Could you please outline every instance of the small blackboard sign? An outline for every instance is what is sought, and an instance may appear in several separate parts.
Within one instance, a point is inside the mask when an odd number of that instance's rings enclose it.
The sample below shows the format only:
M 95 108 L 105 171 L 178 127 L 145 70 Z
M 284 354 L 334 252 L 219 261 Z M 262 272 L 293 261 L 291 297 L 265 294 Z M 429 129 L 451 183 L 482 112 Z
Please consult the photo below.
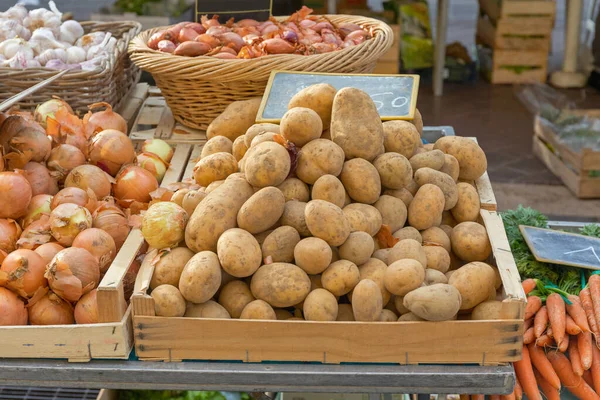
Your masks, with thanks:
M 345 87 L 352 87 L 360 89 L 368 93 L 376 104 L 382 120 L 392 120 L 396 119 L 409 120 L 414 118 L 419 84 L 419 75 L 386 75 L 364 74 L 335 74 L 299 72 L 273 71 L 270 76 L 257 117 L 257 122 L 279 122 L 287 110 L 287 106 L 292 97 L 302 89 L 317 83 L 327 83 L 339 90 Z
M 196 0 L 196 22 L 199 22 L 202 15 L 206 15 L 210 18 L 215 14 L 219 16 L 219 20 L 222 24 L 233 17 L 237 21 L 244 19 L 254 19 L 258 21 L 267 21 L 271 15 L 272 5 L 272 0 Z
M 527 226 L 519 226 L 522 233 L 533 255 L 538 261 L 556 264 L 565 265 L 589 269 L 600 270 L 600 239 L 577 234 Z

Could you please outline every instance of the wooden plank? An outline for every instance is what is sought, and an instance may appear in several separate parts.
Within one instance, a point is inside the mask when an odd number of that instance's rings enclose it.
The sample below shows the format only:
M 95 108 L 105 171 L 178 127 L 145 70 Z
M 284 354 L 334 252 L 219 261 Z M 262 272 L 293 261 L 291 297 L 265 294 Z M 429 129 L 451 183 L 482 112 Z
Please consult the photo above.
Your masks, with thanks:
M 159 252 L 155 249 L 149 251 L 142 262 L 140 269 L 136 278 L 133 295 L 132 296 L 132 306 L 134 311 L 134 315 L 139 316 L 155 316 L 154 299 L 146 293 L 150 288 L 150 283 L 154 270 L 153 260 Z
M 502 18 L 497 21 L 496 32 L 499 35 L 513 34 L 518 35 L 543 35 L 548 37 L 551 35 L 553 28 L 553 21 L 549 18 L 540 18 L 536 17 L 528 18 L 520 18 Z
M 485 14 L 494 20 L 496 20 L 500 17 L 501 13 L 501 9 L 500 4 L 497 0 L 479 0 L 480 12 Z
M 183 178 L 183 174 L 188 162 L 190 155 L 193 146 L 189 144 L 178 144 L 175 149 L 175 151 L 169 167 L 161 183 L 163 187 L 171 183 L 180 182 Z
M 548 53 L 544 51 L 503 50 L 498 50 L 494 51 L 493 57 L 494 69 L 503 66 L 546 66 L 548 59 Z
M 193 170 L 200 157 L 202 151 L 203 145 L 196 145 L 193 149 L 192 153 L 190 157 L 185 171 L 182 179 L 188 179 L 193 178 Z
M 146 83 L 138 83 L 133 90 L 126 101 L 122 103 L 121 107 L 115 111 L 118 113 L 127 121 L 128 125 L 128 131 L 130 132 L 135 122 L 136 116 L 148 94 L 150 86 Z
M 545 142 L 551 145 L 554 150 L 556 156 L 564 161 L 573 168 L 577 170 L 582 170 L 582 159 L 581 155 L 559 141 L 558 137 L 552 128 L 540 116 L 536 116 L 534 124 L 534 133 L 540 137 Z
M 547 0 L 531 1 L 532 0 L 524 1 L 519 0 L 515 1 L 507 1 L 502 1 L 502 6 L 500 16 L 503 17 L 519 15 L 545 15 L 552 18 L 555 16 L 556 10 L 556 2 Z
M 514 71 L 500 68 L 495 69 L 491 73 L 490 82 L 493 84 L 516 84 L 521 83 L 542 82 L 546 82 L 547 78 L 547 70 L 545 66 L 544 68 L 525 71 L 518 73 Z
M 581 166 L 583 170 L 587 171 L 600 170 L 600 151 L 594 151 L 585 147 L 582 151 L 581 157 L 582 161 Z
M 487 170 L 483 175 L 474 182 L 476 188 L 479 194 L 480 199 L 480 203 L 481 209 L 489 211 L 497 211 L 497 204 Z

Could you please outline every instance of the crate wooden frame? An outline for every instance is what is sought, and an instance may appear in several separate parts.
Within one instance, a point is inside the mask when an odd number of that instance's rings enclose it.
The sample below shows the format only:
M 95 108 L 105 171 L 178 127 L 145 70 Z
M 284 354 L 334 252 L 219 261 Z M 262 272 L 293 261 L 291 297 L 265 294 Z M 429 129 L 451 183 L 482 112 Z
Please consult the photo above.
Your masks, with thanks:
M 477 36 L 482 43 L 494 49 L 526 50 L 543 51 L 547 52 L 550 50 L 551 38 L 553 27 L 553 21 L 547 18 L 504 18 L 500 19 L 494 24 L 493 20 L 485 16 L 479 16 L 477 26 Z M 537 36 L 542 37 L 521 37 L 526 35 Z
M 555 19 L 556 11 L 556 5 L 555 1 L 545 0 L 504 0 L 500 1 L 496 0 L 479 0 L 479 4 L 481 12 L 487 15 L 495 21 L 501 18 L 516 17 L 524 18 L 530 16 L 544 16 L 548 18 Z
M 509 84 L 539 82 L 545 82 L 547 78 L 548 52 L 544 51 L 524 50 L 513 50 L 495 49 L 491 55 L 491 69 L 482 68 L 482 72 L 486 78 L 493 84 Z M 516 66 L 537 67 L 536 69 L 519 72 L 504 68 L 510 66 Z M 519 60 L 517 63 L 513 60 Z
M 589 177 L 589 171 L 600 170 L 600 152 L 585 148 L 579 153 L 575 152 L 558 140 L 556 133 L 550 125 L 544 122 L 543 118 L 537 115 L 534 123 L 533 152 L 556 176 L 560 178 L 563 182 L 577 197 L 585 199 L 590 198 L 600 198 L 600 177 Z M 595 109 L 593 110 L 570 110 L 569 112 L 578 115 L 586 115 L 600 118 L 600 110 Z M 552 147 L 555 151 L 551 151 L 548 146 Z

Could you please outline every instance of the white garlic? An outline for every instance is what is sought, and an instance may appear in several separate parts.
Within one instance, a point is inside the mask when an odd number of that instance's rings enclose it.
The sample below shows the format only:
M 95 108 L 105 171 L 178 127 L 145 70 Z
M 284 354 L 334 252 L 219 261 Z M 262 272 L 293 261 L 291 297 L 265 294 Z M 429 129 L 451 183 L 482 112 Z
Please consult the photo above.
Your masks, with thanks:
M 75 64 L 83 62 L 87 59 L 87 52 L 83 49 L 81 47 L 75 46 L 71 46 L 73 47 L 70 47 L 66 50 L 67 58 L 66 62 L 69 64 Z
M 99 56 L 87 61 L 80 63 L 81 66 L 84 71 L 95 71 L 93 70 L 104 68 L 104 64 L 106 60 L 106 57 Z
M 60 27 L 60 32 L 59 39 L 64 42 L 67 42 L 72 45 L 80 38 L 84 35 L 84 29 L 77 21 L 69 20 L 63 23 Z
M 21 23 L 28 14 L 27 9 L 21 4 L 16 4 L 15 6 L 11 7 L 5 12 L 0 12 L 0 19 L 8 19 L 15 20 Z
M 22 51 L 32 55 L 30 58 L 33 58 L 34 54 L 32 47 L 24 40 L 19 38 L 10 39 L 3 41 L 0 45 L 0 52 L 7 60 L 15 56 L 17 52 Z
M 55 36 L 50 28 L 39 28 L 34 31 L 31 38 L 29 42 L 31 46 L 37 54 L 41 54 L 43 52 L 48 49 L 54 49 L 58 48 L 65 49 L 66 47 L 65 45 L 56 40 Z
M 29 40 L 31 36 L 31 32 L 27 28 L 23 27 L 19 21 L 15 20 L 0 20 L 0 32 L 2 32 L 2 36 L 7 39 L 18 37 L 27 40 Z
M 106 34 L 104 40 L 100 44 L 90 47 L 87 53 L 87 60 L 90 60 L 100 55 L 101 53 L 106 52 L 105 48 L 107 45 L 112 35 L 110 32 Z
M 12 68 L 27 68 L 28 62 L 33 59 L 33 58 L 32 54 L 26 51 L 18 51 L 14 56 L 4 62 L 9 64 L 7 65 Z
M 102 32 L 93 32 L 83 36 L 76 41 L 76 46 L 80 47 L 87 51 L 93 46 L 102 43 L 105 38 L 106 33 Z
M 60 60 L 50 60 L 46 65 L 45 67 L 47 68 L 60 70 L 69 69 L 78 70 L 82 70 L 81 65 L 77 64 L 67 64 L 63 62 Z
M 51 30 L 56 37 L 60 33 L 60 29 L 62 18 L 62 14 L 56 7 L 55 3 L 51 0 L 49 3 L 50 10 L 43 8 L 32 10 L 29 13 L 23 20 L 23 25 L 32 31 L 34 31 L 40 28 L 47 28 Z
M 49 61 L 54 59 L 58 59 L 64 62 L 67 62 L 67 52 L 63 49 L 48 49 L 43 52 L 37 57 L 37 61 L 42 65 L 44 65 Z
M 33 59 L 32 60 L 28 60 L 26 64 L 26 68 L 38 68 L 42 67 L 40 63 L 37 60 Z

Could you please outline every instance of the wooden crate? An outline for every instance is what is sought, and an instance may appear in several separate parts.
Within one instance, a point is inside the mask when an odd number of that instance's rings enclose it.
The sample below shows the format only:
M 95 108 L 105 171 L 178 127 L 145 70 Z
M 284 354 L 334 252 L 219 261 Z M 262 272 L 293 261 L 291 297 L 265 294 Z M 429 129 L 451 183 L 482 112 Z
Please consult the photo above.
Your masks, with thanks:
M 145 100 L 151 93 L 151 87 L 146 83 L 139 83 L 133 88 L 126 101 L 123 102 L 119 108 L 114 111 L 119 114 L 128 122 L 128 132 L 130 132 L 140 109 Z
M 528 50 L 543 51 L 547 53 L 550 49 L 551 38 L 553 27 L 553 21 L 549 18 L 538 17 L 526 18 L 501 18 L 495 22 L 490 18 L 486 16 L 480 16 L 478 20 L 477 29 L 477 37 L 480 42 L 494 49 Z
M 394 42 L 392 46 L 377 62 L 373 73 L 378 74 L 399 74 L 400 54 L 400 25 L 390 25 L 394 33 Z
M 492 50 L 488 48 L 481 48 L 479 52 L 482 73 L 489 82 L 495 84 L 511 84 L 520 83 L 543 82 L 547 81 L 547 73 L 548 55 L 547 51 L 521 50 Z
M 547 0 L 479 0 L 480 11 L 485 14 L 495 21 L 501 18 L 514 17 L 546 17 L 551 19 L 555 19 L 556 9 L 555 1 Z
M 536 156 L 579 198 L 600 198 L 600 177 L 594 177 L 590 176 L 590 171 L 600 171 L 600 152 L 585 148 L 578 154 L 563 144 L 559 142 L 555 132 L 540 116 L 536 116 L 534 124 L 533 151 Z M 577 114 L 600 117 L 600 110 L 580 110 Z

